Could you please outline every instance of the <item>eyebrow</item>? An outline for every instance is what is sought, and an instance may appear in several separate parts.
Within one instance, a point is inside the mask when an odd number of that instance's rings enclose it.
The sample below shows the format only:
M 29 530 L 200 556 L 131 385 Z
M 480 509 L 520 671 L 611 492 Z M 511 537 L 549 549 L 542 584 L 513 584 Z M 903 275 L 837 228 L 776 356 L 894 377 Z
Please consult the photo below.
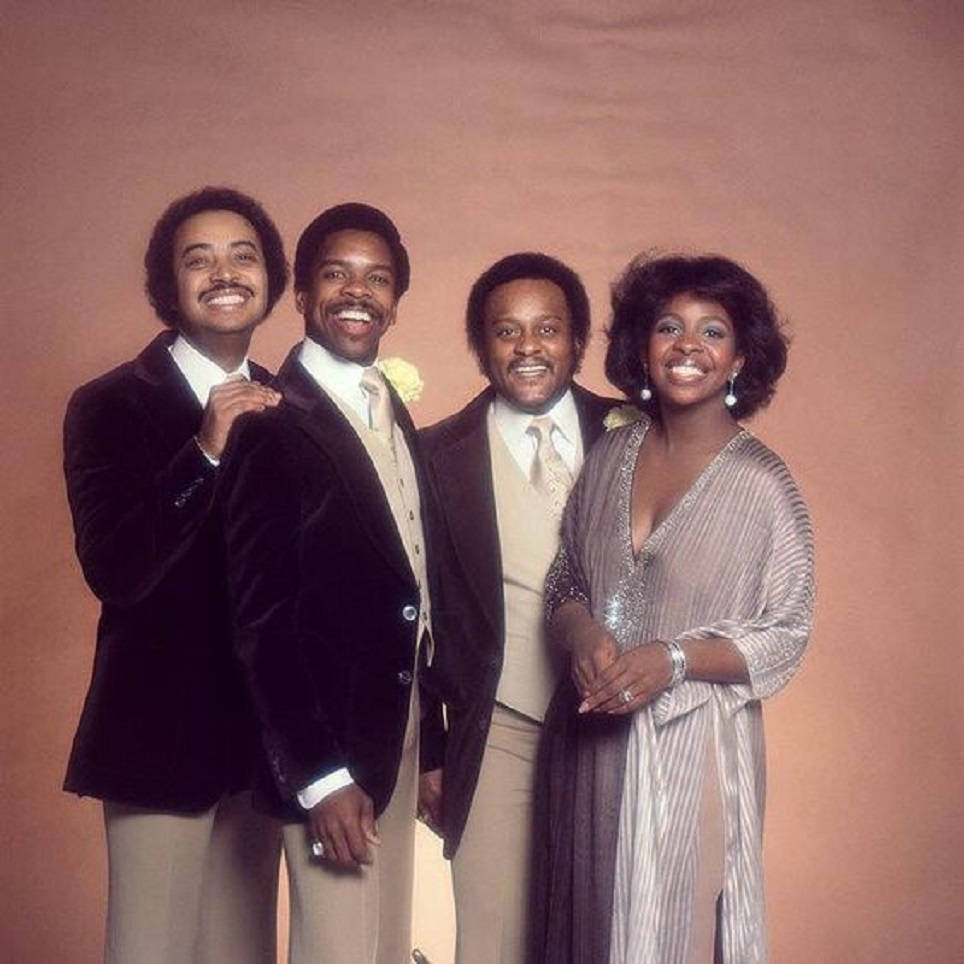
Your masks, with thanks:
M 199 242 L 188 246 L 179 254 L 182 258 L 189 253 L 195 250 L 211 250 L 215 246 L 210 242 Z M 240 247 L 249 247 L 256 252 L 259 250 L 257 245 L 253 241 L 246 239 L 241 239 L 230 242 L 230 247 L 233 249 Z
M 507 323 L 505 322 L 519 323 L 520 320 L 514 315 L 510 313 L 506 313 L 493 317 L 490 324 Z M 536 322 L 556 321 L 562 322 L 564 317 L 553 312 L 546 312 L 533 319 Z
M 698 319 L 698 323 L 702 323 L 708 321 L 717 321 L 726 324 L 733 324 L 721 315 L 717 314 L 708 314 L 702 316 Z M 674 312 L 667 311 L 657 315 L 656 320 L 658 321 L 668 318 L 672 318 L 678 321 L 683 321 L 682 316 Z
M 356 263 L 346 259 L 340 259 L 328 258 L 318 262 L 316 270 L 319 268 L 332 265 L 336 265 L 344 267 L 351 267 Z M 382 263 L 377 263 L 366 266 L 368 271 L 379 270 L 394 274 L 394 270 L 391 265 Z

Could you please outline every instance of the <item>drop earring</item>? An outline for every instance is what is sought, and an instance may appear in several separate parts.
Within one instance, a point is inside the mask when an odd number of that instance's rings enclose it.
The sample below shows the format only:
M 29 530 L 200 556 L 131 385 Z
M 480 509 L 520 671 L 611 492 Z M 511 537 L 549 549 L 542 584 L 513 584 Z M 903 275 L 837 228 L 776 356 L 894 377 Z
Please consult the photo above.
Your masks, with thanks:
M 642 402 L 647 402 L 651 400 L 653 396 L 653 394 L 649 386 L 648 375 L 648 367 L 644 366 L 644 383 L 639 392 L 639 396 Z
M 728 409 L 732 409 L 737 403 L 738 399 L 735 393 L 735 384 L 737 373 L 731 373 L 728 380 L 728 390 L 723 399 L 724 404 Z

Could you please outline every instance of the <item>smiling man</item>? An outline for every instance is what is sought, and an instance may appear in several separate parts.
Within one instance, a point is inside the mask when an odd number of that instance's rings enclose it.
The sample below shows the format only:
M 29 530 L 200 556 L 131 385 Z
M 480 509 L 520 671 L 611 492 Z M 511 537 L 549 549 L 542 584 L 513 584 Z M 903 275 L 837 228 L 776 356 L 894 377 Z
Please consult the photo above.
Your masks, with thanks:
M 103 799 L 109 862 L 108 916 L 105 955 L 107 962 L 274 962 L 274 909 L 279 847 L 277 822 L 253 813 L 248 792 L 254 726 L 230 641 L 230 623 L 220 530 L 212 507 L 219 460 L 231 425 L 240 413 L 274 407 L 281 396 L 263 383 L 270 375 L 246 359 L 250 338 L 284 291 L 288 273 L 280 236 L 259 203 L 229 188 L 206 188 L 173 202 L 155 225 L 145 256 L 147 297 L 166 327 L 137 357 L 79 389 L 69 403 L 64 426 L 65 471 L 78 555 L 87 581 L 102 603 L 93 675 L 68 766 L 64 789 Z
M 602 432 L 604 416 L 618 401 L 594 395 L 572 382 L 585 350 L 590 328 L 589 302 L 579 278 L 569 267 L 544 254 L 520 253 L 501 259 L 481 275 L 470 292 L 466 314 L 467 339 L 491 385 L 462 410 L 421 433 L 430 480 L 444 515 L 445 530 L 438 539 L 440 581 L 435 603 L 440 650 L 430 676 L 447 703 L 449 728 L 442 797 L 442 829 L 452 863 L 457 919 L 457 964 L 515 964 L 525 959 L 533 780 L 540 725 L 558 677 L 542 628 L 542 592 L 546 573 L 558 547 L 559 517 L 586 450 Z
M 285 397 L 278 409 L 242 421 L 226 454 L 222 489 L 238 649 L 260 720 L 272 781 L 262 789 L 266 804 L 285 822 L 284 847 L 291 888 L 291 962 L 398 964 L 409 959 L 415 815 L 420 753 L 425 769 L 440 762 L 441 717 L 419 699 L 420 662 L 430 653 L 428 567 L 422 524 L 422 472 L 411 418 L 376 364 L 381 339 L 396 320 L 397 303 L 409 285 L 409 258 L 395 225 L 381 210 L 352 202 L 323 211 L 301 234 L 294 264 L 296 303 L 305 320 L 305 340 L 293 349 L 275 381 Z

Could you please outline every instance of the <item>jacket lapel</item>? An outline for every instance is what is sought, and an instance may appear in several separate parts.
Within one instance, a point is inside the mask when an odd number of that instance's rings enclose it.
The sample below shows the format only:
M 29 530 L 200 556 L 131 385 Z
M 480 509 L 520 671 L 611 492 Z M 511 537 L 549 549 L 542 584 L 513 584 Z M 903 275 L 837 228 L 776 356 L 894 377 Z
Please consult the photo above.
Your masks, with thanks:
M 501 559 L 486 418 L 492 394 L 488 389 L 472 402 L 446 445 L 438 447 L 432 457 L 432 471 L 446 497 L 441 500 L 448 528 L 457 556 L 482 612 L 496 637 L 501 638 L 503 607 Z
M 357 518 L 372 544 L 405 579 L 412 581 L 414 577 L 379 477 L 365 448 L 354 429 L 325 391 L 311 378 L 298 361 L 298 345 L 289 354 L 274 382 L 284 396 L 283 404 L 292 407 L 297 425 L 326 455 L 334 471 L 339 475 L 344 489 L 354 504 Z M 405 421 L 411 425 L 406 412 Z
M 149 387 L 151 402 L 145 406 L 145 415 L 154 426 L 161 436 L 170 440 L 172 444 L 180 445 L 198 431 L 202 415 L 202 411 L 189 385 L 177 367 L 168 349 L 175 339 L 177 333 L 171 329 L 157 335 L 134 360 L 134 370 L 136 377 Z

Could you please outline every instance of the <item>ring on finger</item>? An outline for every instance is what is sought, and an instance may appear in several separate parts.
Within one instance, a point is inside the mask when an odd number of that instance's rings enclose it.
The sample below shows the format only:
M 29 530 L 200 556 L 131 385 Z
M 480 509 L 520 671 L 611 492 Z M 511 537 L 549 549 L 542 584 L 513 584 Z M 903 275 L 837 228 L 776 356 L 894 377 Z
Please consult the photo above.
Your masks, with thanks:
M 325 858 L 325 848 L 322 842 L 316 839 L 311 842 L 310 849 L 311 855 L 316 858 L 321 859 Z
M 620 692 L 619 697 L 623 704 L 628 704 L 632 701 L 633 697 L 631 692 L 627 687 Z

